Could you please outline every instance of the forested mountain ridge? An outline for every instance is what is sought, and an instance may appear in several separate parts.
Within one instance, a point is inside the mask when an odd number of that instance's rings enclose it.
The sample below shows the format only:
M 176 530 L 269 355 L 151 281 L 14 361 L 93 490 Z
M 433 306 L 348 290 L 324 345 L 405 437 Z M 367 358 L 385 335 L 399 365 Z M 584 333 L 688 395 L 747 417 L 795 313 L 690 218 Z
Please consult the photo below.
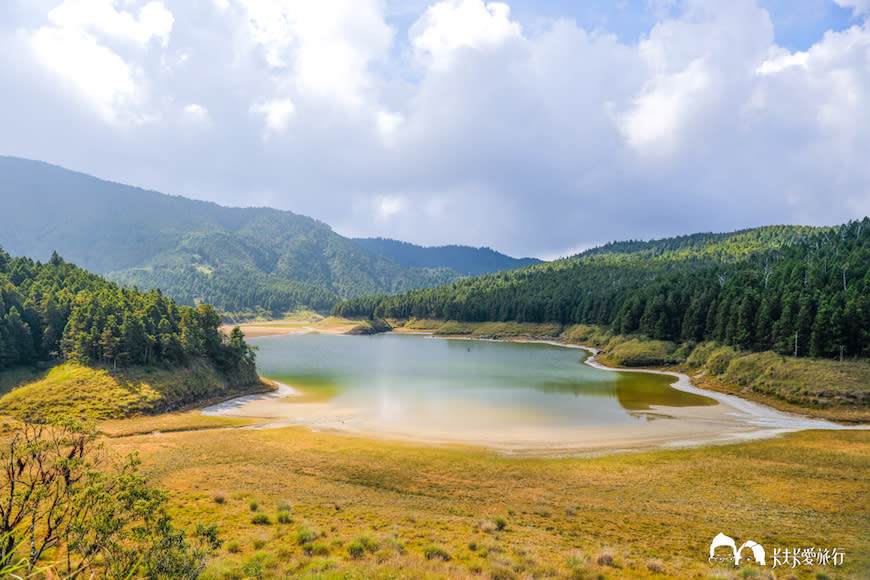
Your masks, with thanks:
M 440 268 L 449 268 L 461 274 L 471 276 L 517 268 L 542 262 L 535 258 L 514 258 L 493 250 L 487 247 L 475 248 L 467 246 L 451 245 L 432 247 L 425 247 L 402 241 L 380 238 L 351 238 L 359 245 L 377 254 L 392 260 L 405 267 Z
M 114 280 L 143 288 L 160 287 L 165 293 L 189 305 L 207 301 L 222 311 L 238 312 L 259 307 L 276 314 L 299 307 L 327 309 L 341 298 L 384 292 L 388 293 L 452 282 L 462 276 L 448 269 L 406 268 L 373 253 L 332 231 L 328 225 L 305 216 L 268 208 L 230 208 L 113 183 L 40 162 L 0 156 L 0 197 L 5 211 L 0 212 L 0 243 L 10 252 L 46 261 L 55 249 L 71 261 Z
M 122 287 L 64 261 L 56 254 L 45 264 L 26 258 L 13 258 L 0 248 L 0 370 L 45 361 L 67 360 L 88 365 L 99 364 L 121 367 L 152 365 L 170 367 L 196 360 L 204 360 L 222 372 L 244 381 L 257 381 L 253 352 L 237 331 L 226 339 L 219 333 L 220 317 L 210 305 L 195 307 L 180 306 L 157 290 L 144 292 Z
M 480 321 L 556 322 L 562 324 L 596 324 L 624 334 L 638 333 L 659 340 L 694 342 L 709 340 L 751 350 L 773 350 L 784 353 L 825 357 L 870 355 L 870 218 L 831 228 L 778 226 L 725 234 L 701 234 L 651 242 L 629 242 L 605 245 L 568 259 L 460 281 L 452 285 L 393 296 L 366 297 L 344 302 L 333 308 L 337 315 Z
M 699 233 L 649 241 L 627 241 L 613 242 L 585 251 L 573 257 L 579 259 L 605 255 L 624 255 L 632 259 L 657 258 L 675 260 L 707 258 L 723 262 L 737 261 L 755 253 L 767 251 L 799 243 L 811 236 L 825 232 L 830 232 L 833 228 L 802 226 L 776 225 L 747 229 L 726 233 Z

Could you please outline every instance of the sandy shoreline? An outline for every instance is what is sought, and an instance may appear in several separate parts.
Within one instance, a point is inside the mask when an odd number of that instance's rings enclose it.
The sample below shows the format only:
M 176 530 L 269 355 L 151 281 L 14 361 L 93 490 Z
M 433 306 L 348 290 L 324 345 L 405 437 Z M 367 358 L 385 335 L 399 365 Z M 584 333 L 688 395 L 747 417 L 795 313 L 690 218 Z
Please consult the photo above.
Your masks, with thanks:
M 312 321 L 305 322 L 295 321 L 278 321 L 245 323 L 234 325 L 228 324 L 220 327 L 219 331 L 224 334 L 228 334 L 234 326 L 238 326 L 246 338 L 256 338 L 265 336 L 307 334 L 311 333 L 328 334 L 344 334 L 356 326 L 356 323 L 338 324 L 324 324 L 323 321 L 318 322 Z
M 675 377 L 674 388 L 717 400 L 717 405 L 693 407 L 653 407 L 650 411 L 639 413 L 646 421 L 633 424 L 598 427 L 553 427 L 447 430 L 384 420 L 363 415 L 360 409 L 335 407 L 331 402 L 300 403 L 295 400 L 300 393 L 291 386 L 278 383 L 279 389 L 271 393 L 241 397 L 202 409 L 203 414 L 262 419 L 263 423 L 247 427 L 252 429 L 304 426 L 312 430 L 371 438 L 406 441 L 425 444 L 470 446 L 512 454 L 539 456 L 556 456 L 728 443 L 776 436 L 784 433 L 808 429 L 859 429 L 867 427 L 846 427 L 833 423 L 789 414 L 731 395 L 703 390 L 691 385 L 690 377 L 682 373 L 642 369 L 618 369 L 604 366 L 594 360 L 596 349 L 550 341 L 529 341 L 585 350 L 592 355 L 584 362 L 600 370 L 662 374 Z M 296 334 L 305 330 L 289 329 Z

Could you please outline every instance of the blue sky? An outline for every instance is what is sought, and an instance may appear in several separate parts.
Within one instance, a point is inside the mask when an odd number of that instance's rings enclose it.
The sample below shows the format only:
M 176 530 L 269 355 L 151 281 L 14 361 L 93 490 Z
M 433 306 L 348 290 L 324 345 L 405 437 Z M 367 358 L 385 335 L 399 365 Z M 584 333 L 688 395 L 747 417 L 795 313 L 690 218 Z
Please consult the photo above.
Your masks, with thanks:
M 515 17 L 533 29 L 535 21 L 570 17 L 587 30 L 600 29 L 616 34 L 623 42 L 632 43 L 651 29 L 663 14 L 673 14 L 679 11 L 679 2 L 652 2 L 640 0 L 591 0 L 577 1 L 555 0 L 516 0 L 509 3 Z M 830 0 L 763 0 L 758 4 L 768 11 L 776 29 L 776 43 L 791 50 L 805 50 L 820 39 L 827 30 L 841 31 L 861 21 L 853 17 L 853 9 L 841 6 Z M 426 6 L 427 2 L 397 1 L 389 3 L 394 15 L 393 22 L 405 31 Z
M 392 237 L 426 245 L 457 243 L 491 247 L 515 255 L 555 257 L 610 240 L 648 238 L 703 231 L 723 231 L 774 223 L 835 224 L 870 214 L 870 23 L 870 0 L 660 0 L 612 2 L 427 0 L 11 0 L 0 4 L 0 83 L 5 90 L 0 116 L 0 153 L 42 160 L 112 180 L 229 205 L 266 205 L 316 217 L 346 235 Z

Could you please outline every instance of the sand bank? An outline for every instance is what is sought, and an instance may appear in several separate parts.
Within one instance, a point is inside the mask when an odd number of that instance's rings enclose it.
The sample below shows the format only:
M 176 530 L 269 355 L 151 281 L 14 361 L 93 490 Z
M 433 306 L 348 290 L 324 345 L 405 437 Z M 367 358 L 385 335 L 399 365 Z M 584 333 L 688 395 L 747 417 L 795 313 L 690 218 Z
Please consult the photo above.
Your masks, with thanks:
M 246 338 L 253 338 L 265 336 L 293 334 L 307 334 L 311 333 L 328 334 L 345 334 L 359 323 L 350 321 L 326 319 L 322 321 L 278 320 L 266 322 L 255 322 L 236 325 L 225 325 L 220 327 L 220 332 L 228 335 L 234 326 L 239 326 Z
M 850 429 L 867 427 L 846 427 L 825 421 L 785 413 L 735 396 L 703 390 L 692 386 L 688 376 L 680 373 L 640 369 L 616 369 L 599 364 L 594 359 L 595 349 L 546 341 L 533 341 L 589 351 L 592 355 L 584 362 L 600 370 L 639 372 L 669 375 L 675 377 L 674 388 L 704 396 L 717 401 L 716 405 L 693 407 L 652 407 L 650 411 L 635 413 L 642 421 L 633 424 L 591 427 L 534 427 L 463 429 L 447 430 L 381 419 L 364 414 L 360 409 L 340 407 L 329 402 L 301 403 L 295 401 L 299 392 L 289 386 L 278 383 L 279 390 L 268 394 L 246 396 L 203 409 L 205 414 L 262 419 L 263 423 L 245 428 L 273 428 L 285 426 L 306 426 L 312 430 L 365 437 L 433 444 L 480 447 L 504 453 L 538 456 L 554 456 L 637 450 L 661 447 L 679 447 L 727 443 L 776 436 L 783 433 L 808 429 Z

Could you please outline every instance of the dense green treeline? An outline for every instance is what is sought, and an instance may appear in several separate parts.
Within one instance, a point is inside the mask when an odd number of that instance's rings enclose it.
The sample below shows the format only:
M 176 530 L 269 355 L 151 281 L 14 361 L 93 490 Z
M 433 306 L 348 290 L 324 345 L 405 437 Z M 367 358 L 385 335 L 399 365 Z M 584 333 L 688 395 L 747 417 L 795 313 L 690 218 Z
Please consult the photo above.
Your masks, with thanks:
M 197 359 L 206 360 L 226 375 L 242 382 L 256 381 L 254 354 L 237 328 L 227 339 L 219 333 L 220 317 L 211 305 L 201 305 L 195 308 L 179 305 L 158 291 L 142 292 L 114 284 L 64 261 L 55 254 L 44 264 L 25 258 L 13 258 L 0 249 L 0 370 L 41 361 L 61 359 L 87 364 L 101 363 L 116 366 L 156 365 L 171 366 Z
M 659 340 L 696 342 L 711 340 L 749 350 L 773 350 L 784 353 L 821 357 L 870 356 L 870 218 L 833 228 L 770 227 L 724 235 L 702 234 L 653 242 L 630 242 L 605 246 L 566 260 L 461 281 L 452 285 L 395 296 L 366 297 L 344 302 L 334 308 L 335 315 L 401 318 L 436 318 L 445 320 L 579 323 L 606 326 L 621 334 L 641 334 Z

